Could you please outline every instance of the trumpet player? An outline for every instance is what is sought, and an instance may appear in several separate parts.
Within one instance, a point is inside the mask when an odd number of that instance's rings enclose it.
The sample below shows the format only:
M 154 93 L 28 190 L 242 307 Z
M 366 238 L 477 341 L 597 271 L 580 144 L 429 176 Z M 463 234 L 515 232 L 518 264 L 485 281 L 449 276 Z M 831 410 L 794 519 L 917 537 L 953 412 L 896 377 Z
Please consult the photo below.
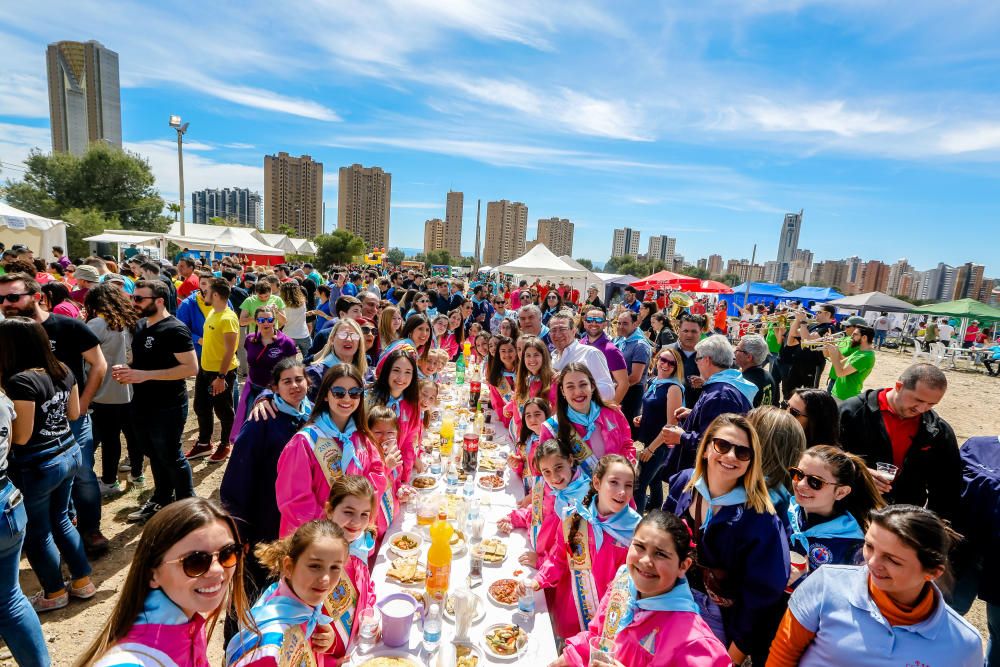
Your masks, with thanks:
M 804 340 L 816 340 L 832 333 L 836 308 L 832 306 L 822 305 L 817 312 L 814 323 L 807 324 L 808 312 L 802 309 L 796 311 L 791 321 L 781 356 L 785 371 L 782 380 L 782 396 L 786 401 L 795 389 L 802 387 L 817 387 L 825 367 L 826 361 L 822 350 L 804 349 L 800 343 Z
M 832 342 L 823 347 L 823 353 L 831 363 L 831 377 L 833 377 L 832 395 L 841 402 L 860 394 L 865 380 L 871 372 L 875 363 L 875 354 L 871 346 L 875 336 L 875 330 L 867 325 L 854 327 L 850 337 L 850 345 L 845 349 Z

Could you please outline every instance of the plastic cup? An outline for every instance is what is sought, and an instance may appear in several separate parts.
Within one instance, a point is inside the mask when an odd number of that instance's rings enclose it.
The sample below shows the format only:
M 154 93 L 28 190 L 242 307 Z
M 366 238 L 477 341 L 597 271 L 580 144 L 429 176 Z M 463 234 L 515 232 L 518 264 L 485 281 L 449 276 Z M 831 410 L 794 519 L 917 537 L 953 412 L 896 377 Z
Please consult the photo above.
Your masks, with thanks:
M 888 463 L 879 462 L 876 469 L 886 477 L 889 482 L 893 482 L 898 472 L 898 467 L 892 464 Z
M 790 573 L 787 586 L 789 591 L 794 583 L 802 577 L 808 571 L 808 561 L 807 557 L 793 550 L 790 554 Z
M 588 667 L 614 667 L 616 663 L 613 646 L 603 641 L 601 637 L 591 637 L 589 641 L 590 655 Z

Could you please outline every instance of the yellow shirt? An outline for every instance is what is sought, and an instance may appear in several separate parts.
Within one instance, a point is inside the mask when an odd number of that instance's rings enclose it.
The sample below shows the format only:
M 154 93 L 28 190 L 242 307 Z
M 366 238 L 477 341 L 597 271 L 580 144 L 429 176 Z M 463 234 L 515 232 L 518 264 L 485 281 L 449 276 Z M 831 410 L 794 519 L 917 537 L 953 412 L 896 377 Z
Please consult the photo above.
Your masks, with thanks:
M 231 333 L 239 336 L 239 319 L 231 309 L 227 308 L 221 312 L 211 311 L 205 320 L 202 344 L 201 365 L 202 369 L 209 372 L 219 372 L 225 350 L 225 343 L 224 334 Z M 239 367 L 235 349 L 229 369 L 233 370 Z

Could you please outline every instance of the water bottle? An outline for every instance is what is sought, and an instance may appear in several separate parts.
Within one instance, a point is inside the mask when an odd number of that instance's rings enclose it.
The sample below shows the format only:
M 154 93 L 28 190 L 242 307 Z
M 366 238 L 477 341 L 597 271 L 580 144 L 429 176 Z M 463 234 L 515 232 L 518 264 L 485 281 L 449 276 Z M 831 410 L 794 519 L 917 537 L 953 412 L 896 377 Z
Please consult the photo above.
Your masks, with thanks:
M 427 653 L 433 653 L 437 648 L 440 642 L 442 629 L 441 607 L 436 601 L 430 605 L 424 618 L 423 625 L 423 647 Z
M 448 492 L 451 493 L 457 490 L 456 488 L 458 483 L 458 472 L 457 465 L 453 462 L 451 462 L 448 467 L 447 474 L 447 478 Z
M 534 591 L 531 587 L 526 586 L 525 594 L 518 597 L 518 609 L 521 614 L 527 617 L 532 617 L 535 611 Z M 522 584 L 527 584 L 528 580 L 528 577 L 523 577 L 521 581 Z
M 471 499 L 474 495 L 474 475 L 470 474 L 467 478 L 464 485 L 463 490 L 463 496 L 467 499 Z M 471 514 L 471 504 L 470 506 L 470 516 Z

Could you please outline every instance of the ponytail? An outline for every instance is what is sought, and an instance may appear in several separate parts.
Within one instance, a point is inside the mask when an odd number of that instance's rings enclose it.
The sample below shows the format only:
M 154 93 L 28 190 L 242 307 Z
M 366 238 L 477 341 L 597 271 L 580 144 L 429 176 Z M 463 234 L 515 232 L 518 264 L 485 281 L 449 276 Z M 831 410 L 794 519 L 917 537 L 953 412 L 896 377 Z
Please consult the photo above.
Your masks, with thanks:
M 582 501 L 582 507 L 588 508 L 598 492 L 596 486 L 603 478 L 612 464 L 621 464 L 628 467 L 633 472 L 633 481 L 637 480 L 638 475 L 635 465 L 623 456 L 616 454 L 609 454 L 601 458 L 596 465 L 592 477 L 591 485 Z M 570 550 L 580 528 L 580 523 L 582 518 L 578 511 L 571 514 L 571 522 L 567 538 L 567 546 Z
M 874 511 L 885 507 L 886 503 L 877 488 L 874 480 L 863 459 L 838 447 L 831 445 L 816 445 L 806 450 L 804 455 L 813 457 L 829 467 L 836 483 L 850 487 L 851 491 L 847 496 L 835 503 L 835 508 L 850 513 L 856 520 L 863 530 L 867 530 L 869 523 L 869 515 Z
M 261 565 L 269 571 L 272 576 L 281 577 L 284 561 L 287 556 L 295 563 L 308 546 L 323 538 L 334 538 L 343 544 L 346 553 L 350 546 L 341 528 L 331 521 L 324 519 L 318 519 L 306 523 L 301 526 L 290 536 L 268 543 L 263 543 L 257 546 L 254 553 Z

